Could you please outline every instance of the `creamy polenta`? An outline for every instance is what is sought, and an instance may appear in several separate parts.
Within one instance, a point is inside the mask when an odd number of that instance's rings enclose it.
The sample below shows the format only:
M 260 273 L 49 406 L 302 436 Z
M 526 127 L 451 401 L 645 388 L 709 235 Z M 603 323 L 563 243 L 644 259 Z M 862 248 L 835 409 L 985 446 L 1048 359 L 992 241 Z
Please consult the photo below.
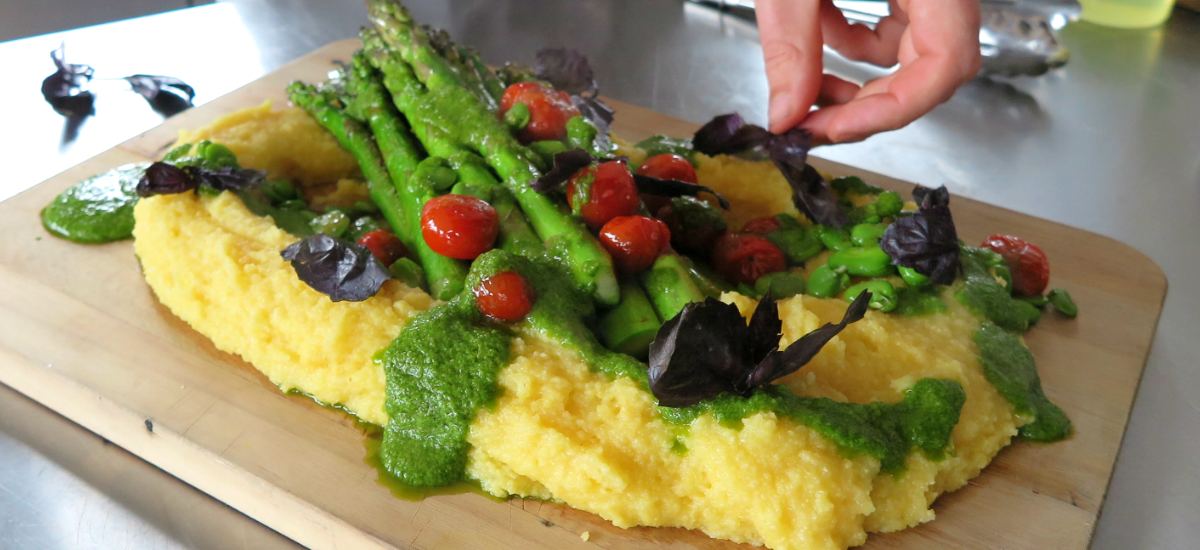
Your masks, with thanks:
M 635 381 L 591 370 L 579 354 L 528 328 L 518 328 L 511 349 L 511 362 L 498 373 L 499 396 L 494 407 L 479 411 L 470 426 L 467 471 L 488 493 L 554 499 L 601 516 L 620 526 L 676 526 L 700 530 L 714 537 L 784 549 L 838 549 L 863 543 L 867 532 L 896 531 L 934 518 L 930 505 L 939 494 L 959 488 L 982 470 L 1025 421 L 985 377 L 972 336 L 981 322 L 956 301 L 947 300 L 948 312 L 923 316 L 895 316 L 872 311 L 834 338 L 804 369 L 780 381 L 797 394 L 859 403 L 900 401 L 908 388 L 924 377 L 959 381 L 967 396 L 946 457 L 936 461 L 914 451 L 901 473 L 881 473 L 879 459 L 849 455 L 812 429 L 769 411 L 752 414 L 736 429 L 703 414 L 685 429 L 662 420 L 652 395 Z M 371 357 L 390 343 L 413 316 L 437 304 L 426 293 L 390 280 L 377 295 L 363 302 L 332 302 L 300 281 L 278 252 L 297 239 L 252 213 L 230 192 L 211 197 L 187 193 L 146 198 L 136 205 L 135 247 L 147 280 L 162 303 L 221 348 L 246 359 L 284 390 L 296 389 L 326 403 L 339 404 L 369 422 L 386 425 L 384 372 Z M 180 136 L 183 141 L 210 139 L 230 147 L 244 166 L 267 170 L 271 176 L 294 179 L 334 203 L 362 198 L 355 160 L 298 108 L 275 111 L 268 105 L 220 118 L 207 128 Z M 699 155 L 699 182 L 724 194 L 733 203 L 730 226 L 740 227 L 749 218 L 794 211 L 786 183 L 770 164 Z M 786 343 L 826 323 L 841 320 L 846 302 L 798 296 L 779 302 Z M 755 301 L 730 292 L 722 297 L 749 315 Z

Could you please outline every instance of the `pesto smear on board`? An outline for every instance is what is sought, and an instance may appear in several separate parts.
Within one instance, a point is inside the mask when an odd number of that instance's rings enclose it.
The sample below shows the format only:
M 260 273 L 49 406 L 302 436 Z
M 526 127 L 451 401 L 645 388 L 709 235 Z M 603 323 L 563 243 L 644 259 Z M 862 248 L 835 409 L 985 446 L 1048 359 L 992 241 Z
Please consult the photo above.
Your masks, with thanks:
M 41 211 L 41 217 L 44 227 L 54 235 L 79 243 L 99 244 L 132 238 L 134 223 L 133 209 L 139 197 L 134 189 L 149 163 L 136 163 L 125 165 L 83 181 L 71 187 L 59 195 Z

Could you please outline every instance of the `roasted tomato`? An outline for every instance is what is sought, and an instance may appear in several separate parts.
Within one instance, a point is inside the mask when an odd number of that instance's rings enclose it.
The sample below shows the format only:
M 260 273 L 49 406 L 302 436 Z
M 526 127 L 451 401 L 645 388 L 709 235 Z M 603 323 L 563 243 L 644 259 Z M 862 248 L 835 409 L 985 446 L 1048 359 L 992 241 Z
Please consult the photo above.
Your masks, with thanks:
M 1012 291 L 1015 295 L 1027 297 L 1040 296 L 1045 290 L 1049 281 L 1049 262 L 1043 251 L 1036 246 L 1020 238 L 1006 235 L 992 235 L 985 239 L 981 246 L 992 250 L 1004 258 L 1010 271 L 1013 283 Z
M 640 203 L 633 178 L 623 161 L 609 161 L 596 166 L 582 169 L 570 178 L 567 185 L 567 197 L 572 209 L 578 211 L 585 222 L 591 229 L 596 230 L 616 217 L 634 215 Z
M 433 251 L 444 256 L 459 259 L 470 260 L 491 249 L 499 231 L 498 215 L 492 206 L 483 200 L 469 196 L 453 194 L 447 194 L 430 199 L 423 208 L 421 215 L 421 229 L 424 240 Z
M 712 263 L 718 273 L 732 283 L 753 285 L 758 278 L 767 274 L 786 270 L 786 258 L 778 247 L 760 236 L 744 234 L 726 234 L 717 241 L 714 249 Z
M 612 257 L 618 270 L 623 273 L 636 273 L 650 267 L 666 249 L 670 241 L 670 233 L 666 225 L 662 221 L 642 216 L 623 216 L 612 219 L 604 225 L 599 234 L 599 240 Z
M 530 112 L 529 122 L 518 134 L 518 139 L 523 143 L 547 140 L 563 140 L 567 135 L 566 124 L 569 119 L 580 114 L 579 110 L 574 106 L 567 93 L 553 90 L 535 82 L 522 82 L 513 84 L 507 88 L 501 99 L 500 106 L 501 117 L 515 104 L 524 103 Z
M 534 302 L 534 296 L 533 291 L 522 276 L 517 271 L 504 271 L 495 274 L 483 280 L 473 291 L 478 309 L 484 314 L 495 319 L 508 322 L 514 322 L 523 319 L 530 311 Z
M 742 232 L 761 235 L 767 235 L 780 228 L 782 223 L 774 216 L 767 216 L 750 220 L 742 227 Z
M 369 232 L 360 237 L 357 242 L 371 250 L 373 254 L 385 267 L 390 265 L 408 253 L 407 248 L 397 236 L 386 230 L 378 229 Z
M 695 170 L 691 163 L 685 158 L 679 155 L 671 154 L 660 154 L 648 158 L 637 170 L 637 174 L 663 179 L 683 181 L 694 184 L 698 182 Z M 655 213 L 670 202 L 670 198 L 656 195 L 642 194 L 641 198 L 650 212 Z

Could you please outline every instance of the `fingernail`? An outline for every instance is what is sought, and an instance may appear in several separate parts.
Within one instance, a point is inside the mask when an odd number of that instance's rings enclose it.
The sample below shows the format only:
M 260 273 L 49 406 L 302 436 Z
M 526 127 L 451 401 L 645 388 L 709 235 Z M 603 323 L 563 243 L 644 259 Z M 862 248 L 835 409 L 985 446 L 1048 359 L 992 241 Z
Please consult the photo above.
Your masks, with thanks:
M 770 100 L 768 113 L 770 125 L 772 131 L 783 131 L 788 129 L 787 126 L 795 111 L 795 103 L 791 94 L 785 93 L 781 93 L 772 96 Z

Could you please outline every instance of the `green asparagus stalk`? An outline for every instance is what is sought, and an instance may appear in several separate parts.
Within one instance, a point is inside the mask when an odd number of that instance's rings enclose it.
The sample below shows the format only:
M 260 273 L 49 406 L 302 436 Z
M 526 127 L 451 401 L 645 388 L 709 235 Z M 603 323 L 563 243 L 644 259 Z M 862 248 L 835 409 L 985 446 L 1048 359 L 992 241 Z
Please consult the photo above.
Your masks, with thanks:
M 370 126 L 405 209 L 409 213 L 407 227 L 414 237 L 414 250 L 426 272 L 431 292 L 435 298 L 446 300 L 458 295 L 462 290 L 469 267 L 466 262 L 446 257 L 434 252 L 420 236 L 420 214 L 426 202 L 438 194 L 424 180 L 412 176 L 421 160 L 421 156 L 413 138 L 392 106 L 382 85 L 375 79 L 371 67 L 363 57 L 355 55 L 349 84 L 355 95 L 350 101 L 351 110 L 364 118 Z
M 605 346 L 610 349 L 642 359 L 646 358 L 649 346 L 657 334 L 661 326 L 658 315 L 638 282 L 634 279 L 624 278 L 620 281 L 621 299 L 617 306 L 601 315 L 597 324 L 597 333 Z
M 602 305 L 613 306 L 619 299 L 619 289 L 610 258 L 584 226 L 551 198 L 536 192 L 527 184 L 540 175 L 532 153 L 518 143 L 505 126 L 469 91 L 444 75 L 453 73 L 446 62 L 419 40 L 411 40 L 415 35 L 411 20 L 406 24 L 388 14 L 403 8 L 388 2 L 376 1 L 371 3 L 373 19 L 379 22 L 383 37 L 404 48 L 399 57 L 375 54 L 370 58 L 386 75 L 385 82 L 394 94 L 412 94 L 414 89 L 412 82 L 392 82 L 407 72 L 392 66 L 401 64 L 401 59 L 410 60 L 411 72 L 421 79 L 428 91 L 418 97 L 402 97 L 395 102 L 415 128 L 421 125 L 442 130 L 457 143 L 480 153 L 502 177 L 504 186 L 510 191 L 545 244 L 560 250 L 576 284 Z
M 657 289 L 648 292 L 648 296 L 659 316 L 664 321 L 675 317 L 688 303 L 705 300 L 705 295 L 697 286 L 683 258 L 672 252 L 659 257 L 651 267 L 641 273 L 641 282 L 646 289 Z M 670 292 L 660 291 L 671 288 Z
M 406 213 L 400 202 L 388 171 L 385 167 L 382 156 L 369 131 L 356 121 L 346 117 L 342 111 L 332 105 L 313 87 L 296 81 L 289 86 L 287 91 L 292 102 L 306 111 L 317 121 L 334 135 L 338 142 L 356 158 L 368 183 L 369 194 L 387 221 L 396 231 L 397 236 L 410 248 L 414 236 L 408 229 Z

